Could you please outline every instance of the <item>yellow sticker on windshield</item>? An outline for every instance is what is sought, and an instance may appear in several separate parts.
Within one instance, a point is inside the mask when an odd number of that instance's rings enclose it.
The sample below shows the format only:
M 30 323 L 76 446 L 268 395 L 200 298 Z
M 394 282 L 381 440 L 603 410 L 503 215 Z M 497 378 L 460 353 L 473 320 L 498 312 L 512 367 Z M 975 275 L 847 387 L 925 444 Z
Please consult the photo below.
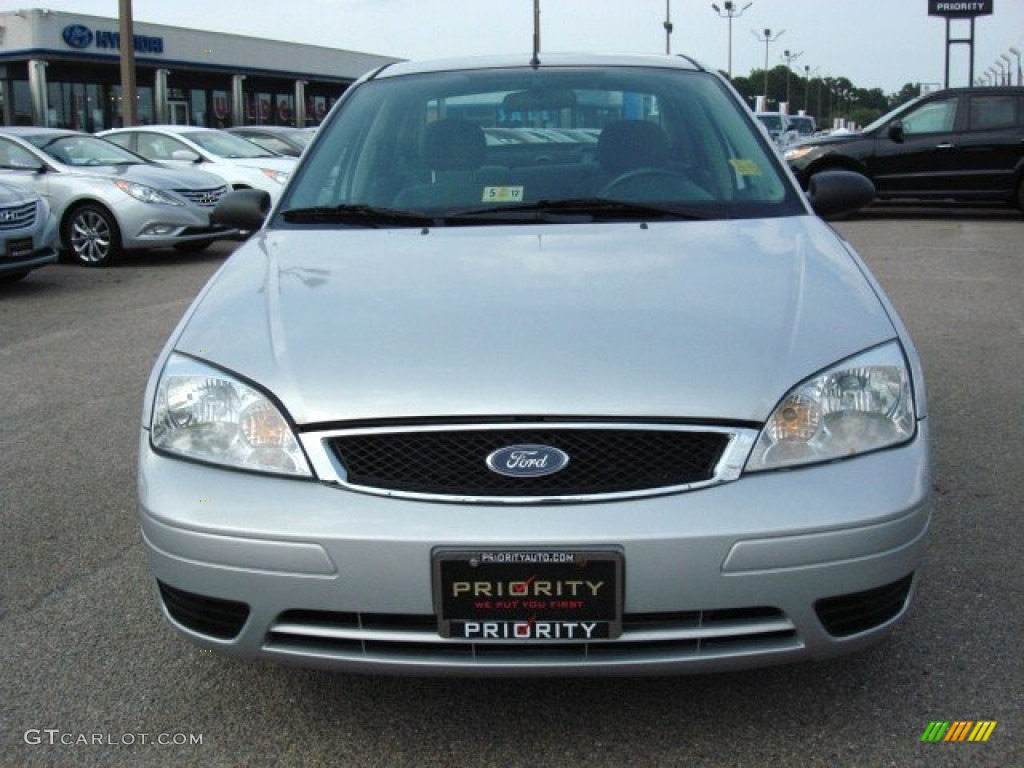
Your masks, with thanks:
M 487 186 L 483 191 L 482 202 L 486 203 L 490 202 L 499 203 L 522 202 L 524 193 L 524 187 L 520 186 Z
M 761 170 L 754 161 L 747 158 L 731 158 L 729 162 L 740 176 L 757 176 L 761 175 Z

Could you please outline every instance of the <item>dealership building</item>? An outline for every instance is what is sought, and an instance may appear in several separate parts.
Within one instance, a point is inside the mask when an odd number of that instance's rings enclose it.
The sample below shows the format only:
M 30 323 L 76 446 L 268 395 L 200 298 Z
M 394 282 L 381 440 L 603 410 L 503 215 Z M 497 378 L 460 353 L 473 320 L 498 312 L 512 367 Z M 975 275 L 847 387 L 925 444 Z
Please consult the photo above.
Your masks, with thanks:
M 342 50 L 145 23 L 136 21 L 133 26 L 139 123 L 171 123 L 221 127 L 246 124 L 317 125 L 345 88 L 366 72 L 398 59 Z M 0 115 L 3 125 L 41 125 L 93 132 L 122 125 L 119 21 L 111 18 L 34 9 L 0 13 Z

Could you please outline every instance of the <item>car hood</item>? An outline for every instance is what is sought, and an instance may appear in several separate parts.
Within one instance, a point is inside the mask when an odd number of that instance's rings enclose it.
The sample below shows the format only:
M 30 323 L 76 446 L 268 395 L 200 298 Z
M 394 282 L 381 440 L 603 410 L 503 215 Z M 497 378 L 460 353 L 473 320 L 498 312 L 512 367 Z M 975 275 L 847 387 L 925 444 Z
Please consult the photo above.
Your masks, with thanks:
M 204 189 L 225 186 L 222 178 L 204 171 L 188 169 L 180 169 L 144 164 L 126 164 L 110 166 L 91 166 L 84 168 L 68 166 L 70 173 L 78 176 L 109 179 L 122 179 L 164 190 L 173 189 Z
M 844 134 L 805 138 L 791 144 L 789 148 L 801 146 L 831 146 L 848 144 L 865 139 L 867 134 L 859 132 Z
M 819 218 L 802 216 L 763 220 L 377 230 L 271 230 L 260 233 L 236 252 L 198 298 L 174 345 L 178 350 L 228 369 L 271 391 L 300 425 L 362 419 L 523 415 L 635 417 L 763 421 L 789 388 L 824 367 L 896 336 L 893 323 L 846 245 Z
M 218 162 L 258 169 L 262 169 L 266 168 L 287 173 L 293 172 L 297 163 L 297 159 L 283 156 L 275 156 L 271 157 L 245 158 L 217 158 Z

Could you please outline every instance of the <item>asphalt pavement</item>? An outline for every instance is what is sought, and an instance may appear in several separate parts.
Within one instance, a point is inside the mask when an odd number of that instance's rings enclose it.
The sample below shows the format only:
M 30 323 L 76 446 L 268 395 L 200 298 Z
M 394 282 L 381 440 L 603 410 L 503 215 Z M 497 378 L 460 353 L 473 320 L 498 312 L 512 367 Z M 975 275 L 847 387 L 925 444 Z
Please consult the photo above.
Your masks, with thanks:
M 222 243 L 197 256 L 168 251 L 134 256 L 108 271 L 52 265 L 0 290 L 0 766 L 759 766 L 1024 766 L 1022 508 L 1024 504 L 1024 216 L 1009 210 L 879 208 L 835 224 L 878 275 L 917 342 L 928 378 L 936 471 L 932 541 L 910 616 L 887 641 L 859 654 L 826 662 L 705 676 L 631 679 L 416 679 L 357 676 L 222 658 L 179 639 L 161 618 L 150 583 L 135 517 L 135 455 L 143 386 L 153 360 L 186 306 L 234 246 Z M 933 721 L 995 721 L 987 742 L 924 742 L 922 736 Z

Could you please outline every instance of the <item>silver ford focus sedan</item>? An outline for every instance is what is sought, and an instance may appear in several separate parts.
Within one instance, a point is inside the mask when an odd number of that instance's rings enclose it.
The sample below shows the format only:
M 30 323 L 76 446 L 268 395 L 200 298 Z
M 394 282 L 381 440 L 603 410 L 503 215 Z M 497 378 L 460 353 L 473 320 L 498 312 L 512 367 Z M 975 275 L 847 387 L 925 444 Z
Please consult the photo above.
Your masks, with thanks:
M 141 529 L 162 611 L 178 631 L 202 647 L 242 656 L 357 671 L 414 674 L 655 674 L 718 670 L 831 656 L 864 647 L 888 634 L 907 613 L 929 529 L 930 460 L 922 368 L 904 326 L 860 256 L 818 216 L 856 209 L 873 197 L 870 181 L 840 172 L 817 176 L 805 197 L 741 99 L 719 75 L 684 57 L 541 55 L 392 65 L 371 73 L 349 89 L 321 128 L 277 205 L 256 189 L 232 192 L 213 215 L 227 226 L 260 231 L 229 258 L 197 298 L 159 355 L 145 395 L 138 468 Z M 495 131 L 532 133 L 529 141 L 486 141 Z

